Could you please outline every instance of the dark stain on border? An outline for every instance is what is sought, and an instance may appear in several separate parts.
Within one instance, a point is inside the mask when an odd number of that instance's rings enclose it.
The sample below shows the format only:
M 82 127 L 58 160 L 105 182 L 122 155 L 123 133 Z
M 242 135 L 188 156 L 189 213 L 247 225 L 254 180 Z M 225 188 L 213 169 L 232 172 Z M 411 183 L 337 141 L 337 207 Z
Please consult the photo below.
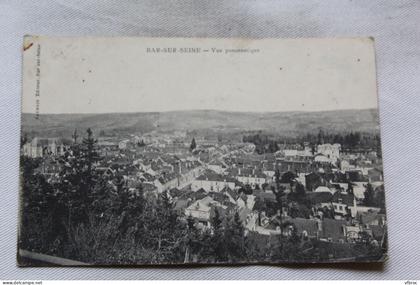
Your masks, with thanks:
M 25 51 L 32 47 L 33 45 L 33 41 L 32 43 L 28 44 L 30 45 L 24 46 L 23 50 Z

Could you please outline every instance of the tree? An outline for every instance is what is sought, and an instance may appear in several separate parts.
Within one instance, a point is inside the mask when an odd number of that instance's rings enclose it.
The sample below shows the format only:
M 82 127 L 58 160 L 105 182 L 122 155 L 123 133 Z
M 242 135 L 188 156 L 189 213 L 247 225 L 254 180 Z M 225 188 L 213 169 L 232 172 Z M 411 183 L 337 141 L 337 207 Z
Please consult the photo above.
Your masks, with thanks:
M 76 145 L 77 143 L 78 136 L 77 129 L 75 129 L 72 135 L 73 143 L 74 144 Z
M 284 261 L 288 261 L 295 262 L 303 259 L 301 239 L 300 235 L 299 235 L 296 227 L 293 223 L 287 222 L 283 224 L 282 223 L 281 228 L 287 228 L 289 229 L 287 237 L 279 236 L 279 244 L 274 246 L 272 250 L 272 260 Z
M 24 133 L 21 135 L 20 144 L 21 142 L 20 146 L 22 147 L 28 142 L 28 138 L 27 133 Z
M 276 187 L 275 187 L 273 192 L 275 195 L 277 206 L 277 208 L 280 220 L 280 224 L 282 224 L 283 214 L 283 198 L 285 194 L 284 192 L 285 188 L 280 184 L 281 180 L 280 177 L 280 173 L 279 169 L 276 169 L 275 173 L 275 177 Z M 281 235 L 283 235 L 283 232 L 281 227 Z
M 97 141 L 93 138 L 92 131 L 88 129 L 86 138 L 84 138 L 80 146 L 77 142 L 77 129 L 73 134 L 73 144 L 70 148 L 70 152 L 65 153 L 60 159 L 61 170 L 59 175 L 60 180 L 55 186 L 57 193 L 57 202 L 60 207 L 60 215 L 58 215 L 66 226 L 66 232 L 70 233 L 77 224 L 86 222 L 88 218 L 91 205 L 95 198 L 93 196 L 98 177 L 94 170 L 94 164 L 99 158 L 97 151 Z
M 97 139 L 94 138 L 92 130 L 89 127 L 86 132 L 87 132 L 87 137 L 83 139 L 82 148 L 82 159 L 84 159 L 84 162 L 87 168 L 87 173 L 85 174 L 91 175 L 92 169 L 93 164 L 99 160 L 99 156 L 97 152 Z
M 307 204 L 308 202 L 308 200 L 306 198 L 306 194 L 305 187 L 300 183 L 296 181 L 296 182 L 291 183 L 291 191 L 287 196 L 287 200 L 291 202 L 296 202 L 302 204 Z
M 262 190 L 265 191 L 266 191 L 269 185 L 268 183 L 264 182 L 261 186 Z
M 314 143 L 311 143 L 310 147 L 311 145 L 311 151 L 312 155 L 315 155 L 316 153 L 316 147 Z
M 274 176 L 275 176 L 275 181 L 277 188 L 279 188 L 281 180 L 281 176 L 280 172 L 278 168 L 276 168 Z
M 21 215 L 21 221 L 19 235 L 19 247 L 28 250 L 52 254 L 58 252 L 60 242 L 54 243 L 59 235 L 63 233 L 63 228 L 61 223 L 57 220 L 59 208 L 57 206 L 57 202 L 53 187 L 42 175 L 35 172 L 41 162 L 37 159 L 21 156 L 21 174 L 22 178 L 21 199 L 22 211 L 25 215 Z
M 187 224 L 188 230 L 187 241 L 185 250 L 184 263 L 189 263 L 191 256 L 193 256 L 199 254 L 200 250 L 200 233 L 196 226 L 195 225 L 195 221 L 194 219 L 190 214 L 187 218 Z
M 381 211 L 384 211 L 385 209 L 385 193 L 383 187 L 379 188 L 377 188 L 375 192 L 375 204 L 376 206 L 381 208 Z
M 303 259 L 302 253 L 301 242 L 301 238 L 299 234 L 295 225 L 292 225 L 292 228 L 291 233 L 288 239 L 287 240 L 286 246 L 283 247 L 283 260 L 294 261 L 298 261 Z
M 372 186 L 369 182 L 365 187 L 366 189 L 364 193 L 364 199 L 363 201 L 366 206 L 374 206 L 376 205 L 375 200 L 375 194 Z
M 244 235 L 244 227 L 240 219 L 239 213 L 236 211 L 234 215 L 229 218 L 226 225 L 224 233 L 224 243 L 226 247 L 229 262 L 241 261 L 246 260 L 245 238 Z
M 317 144 L 324 144 L 324 137 L 325 135 L 323 130 L 321 128 L 318 133 L 317 140 Z
M 268 147 L 268 152 L 270 153 L 274 153 L 278 151 L 279 149 L 279 148 L 276 141 L 270 141 Z
M 377 135 L 374 137 L 376 152 L 378 158 L 382 158 L 382 152 L 381 139 L 379 135 Z
M 166 191 L 164 191 L 158 196 L 157 200 L 150 205 L 145 206 L 141 220 L 142 220 L 143 235 L 137 242 L 141 243 L 141 247 L 150 250 L 149 262 L 153 264 L 158 264 L 164 262 L 172 263 L 177 261 L 184 260 L 185 256 L 185 248 L 187 245 L 188 224 L 181 222 Z
M 217 207 L 215 207 L 214 210 L 214 215 L 212 219 L 211 218 L 212 230 L 212 235 L 210 240 L 212 248 L 212 256 L 215 260 L 216 262 L 220 262 L 227 261 L 227 257 L 226 246 L 224 239 L 224 230 L 222 220 L 219 211 Z
M 194 136 L 193 138 L 190 145 L 190 149 L 192 152 L 195 148 L 196 149 L 197 146 L 196 143 Z
M 261 213 L 267 211 L 267 206 L 264 200 L 258 196 L 255 199 L 254 208 L 253 206 L 253 211 L 257 211 L 258 215 L 258 225 L 261 226 Z
M 289 171 L 285 173 L 281 176 L 281 178 L 280 182 L 283 183 L 292 183 L 296 177 L 296 174 L 290 171 Z
M 306 193 L 305 188 L 302 183 L 297 182 L 295 188 L 295 192 L 297 196 L 297 197 L 301 198 L 305 197 Z
M 290 217 L 295 218 L 299 216 L 299 209 L 297 204 L 295 203 L 294 202 L 290 208 L 290 209 L 289 213 Z
M 353 195 L 354 193 L 353 184 L 350 182 L 348 182 L 348 184 L 347 193 Z
M 247 184 L 244 185 L 244 186 L 239 189 L 238 193 L 244 193 L 248 195 L 252 195 L 253 193 L 253 191 L 251 185 Z

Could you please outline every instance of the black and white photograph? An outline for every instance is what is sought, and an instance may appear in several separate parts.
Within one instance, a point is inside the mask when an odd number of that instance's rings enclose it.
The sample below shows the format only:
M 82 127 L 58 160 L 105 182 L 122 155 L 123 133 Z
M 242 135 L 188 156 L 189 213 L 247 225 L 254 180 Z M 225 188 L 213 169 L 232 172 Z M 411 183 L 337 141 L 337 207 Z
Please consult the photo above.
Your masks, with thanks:
M 80 37 L 59 37 L 25 36 L 23 52 L 23 84 L 20 157 L 20 198 L 17 261 L 20 266 L 109 266 L 322 263 L 383 263 L 387 258 L 387 223 L 378 104 L 374 40 L 370 38 L 290 39 L 252 39 Z

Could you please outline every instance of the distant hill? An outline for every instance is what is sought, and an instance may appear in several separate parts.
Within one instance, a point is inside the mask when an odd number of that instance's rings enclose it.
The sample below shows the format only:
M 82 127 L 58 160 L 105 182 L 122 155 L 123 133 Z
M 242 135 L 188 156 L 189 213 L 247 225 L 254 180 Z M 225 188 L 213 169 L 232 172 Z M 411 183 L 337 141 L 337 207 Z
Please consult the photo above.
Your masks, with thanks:
M 320 127 L 329 132 L 346 132 L 350 131 L 373 132 L 379 131 L 378 111 L 374 109 L 367 109 L 363 110 L 348 110 L 313 112 L 274 112 L 268 113 L 236 112 L 209 110 L 177 111 L 163 112 L 137 113 L 80 114 L 51 114 L 41 115 L 37 121 L 34 114 L 22 114 L 22 132 L 31 135 L 50 137 L 59 136 L 69 137 L 75 128 L 80 131 L 91 127 L 97 135 L 100 131 L 108 135 L 124 135 L 130 133 L 140 134 L 154 130 L 164 131 L 214 129 L 230 132 L 260 130 L 293 136 L 301 134 L 317 132 Z

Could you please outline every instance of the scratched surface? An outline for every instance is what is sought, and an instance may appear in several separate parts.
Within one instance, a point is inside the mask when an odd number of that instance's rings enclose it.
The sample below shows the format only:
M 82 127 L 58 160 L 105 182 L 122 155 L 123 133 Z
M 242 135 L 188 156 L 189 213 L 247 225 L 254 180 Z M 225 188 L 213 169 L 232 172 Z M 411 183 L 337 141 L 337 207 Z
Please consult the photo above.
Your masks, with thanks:
M 0 278 L 9 279 L 191 279 L 356 279 L 420 279 L 420 248 L 418 244 L 420 233 L 419 213 L 420 203 L 420 162 L 420 81 L 420 0 L 407 1 L 354 0 L 342 1 L 331 0 L 237 1 L 210 1 L 192 0 L 183 2 L 159 0 L 141 1 L 122 0 L 118 1 L 15 1 L 1 0 L 0 5 L 0 97 L 0 189 L 1 193 L 0 222 Z M 60 35 L 65 36 L 97 35 L 104 36 L 154 36 L 213 37 L 322 37 L 347 36 L 374 36 L 376 44 L 380 115 L 382 127 L 384 166 L 389 227 L 389 261 L 382 267 L 337 265 L 297 266 L 271 266 L 168 268 L 30 268 L 20 269 L 16 267 L 16 229 L 18 210 L 18 170 L 21 76 L 21 54 L 24 34 Z

